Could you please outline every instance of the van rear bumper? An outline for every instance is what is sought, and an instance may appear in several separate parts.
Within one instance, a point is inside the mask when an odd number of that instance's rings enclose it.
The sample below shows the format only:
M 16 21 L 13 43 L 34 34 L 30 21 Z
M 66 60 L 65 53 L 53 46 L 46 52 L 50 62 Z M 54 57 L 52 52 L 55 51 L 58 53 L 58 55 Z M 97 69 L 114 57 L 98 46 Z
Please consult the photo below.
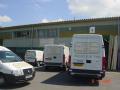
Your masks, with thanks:
M 105 71 L 95 70 L 87 70 L 75 69 L 71 69 L 69 70 L 70 74 L 70 75 L 74 75 L 75 77 L 75 75 L 80 77 L 91 78 L 97 79 L 101 79 L 105 77 Z
M 44 65 L 46 67 L 63 67 L 65 66 L 61 63 L 57 63 L 45 62 Z

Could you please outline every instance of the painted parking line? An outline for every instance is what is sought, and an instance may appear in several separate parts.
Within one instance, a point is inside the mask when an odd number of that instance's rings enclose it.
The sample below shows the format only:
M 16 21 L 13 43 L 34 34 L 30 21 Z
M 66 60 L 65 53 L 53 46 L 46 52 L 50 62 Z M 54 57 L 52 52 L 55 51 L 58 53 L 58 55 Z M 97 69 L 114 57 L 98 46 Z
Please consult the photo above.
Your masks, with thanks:
M 110 79 L 102 79 L 104 80 L 99 80 L 100 83 L 104 85 L 105 84 L 111 84 L 112 82 L 112 80 Z

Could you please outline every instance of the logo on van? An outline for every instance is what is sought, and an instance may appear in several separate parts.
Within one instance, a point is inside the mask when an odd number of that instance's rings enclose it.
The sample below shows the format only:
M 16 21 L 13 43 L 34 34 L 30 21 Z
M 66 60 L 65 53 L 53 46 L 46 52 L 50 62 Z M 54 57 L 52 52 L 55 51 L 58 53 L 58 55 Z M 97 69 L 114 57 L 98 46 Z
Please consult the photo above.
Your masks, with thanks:
M 26 71 L 29 73 L 30 73 L 30 70 Z

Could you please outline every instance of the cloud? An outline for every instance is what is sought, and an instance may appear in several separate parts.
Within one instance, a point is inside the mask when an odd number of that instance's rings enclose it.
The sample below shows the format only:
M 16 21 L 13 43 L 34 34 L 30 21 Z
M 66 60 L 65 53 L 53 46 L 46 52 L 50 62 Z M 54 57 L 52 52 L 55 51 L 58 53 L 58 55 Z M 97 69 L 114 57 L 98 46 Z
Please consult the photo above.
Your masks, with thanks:
M 40 0 L 38 1 L 45 2 L 51 2 L 53 0 Z
M 32 1 L 37 8 L 41 8 L 43 5 L 44 4 L 49 3 L 54 0 L 32 0 Z
M 60 18 L 58 19 L 53 20 L 49 20 L 45 18 L 41 20 L 41 23 L 46 23 L 53 22 L 57 22 L 64 21 L 64 20 Z
M 119 7 L 120 3 L 120 0 L 67 0 L 69 10 L 70 10 L 73 15 L 84 15 L 90 17 L 98 17 L 113 16 L 119 16 L 120 14 L 120 5 Z
M 5 15 L 6 16 L 0 16 L 0 20 L 1 24 L 3 22 L 11 22 L 13 20 L 11 18 Z

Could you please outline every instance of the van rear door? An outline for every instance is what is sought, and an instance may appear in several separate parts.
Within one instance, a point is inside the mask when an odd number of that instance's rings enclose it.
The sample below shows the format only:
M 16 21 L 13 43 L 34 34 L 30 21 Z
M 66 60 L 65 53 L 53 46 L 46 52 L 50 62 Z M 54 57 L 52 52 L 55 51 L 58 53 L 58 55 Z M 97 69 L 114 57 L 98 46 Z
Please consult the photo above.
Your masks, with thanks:
M 72 68 L 78 69 L 93 70 L 102 70 L 102 41 L 101 37 L 97 36 L 91 36 L 87 35 L 89 36 L 83 36 L 75 38 L 73 38 L 73 42 L 72 53 L 71 61 L 72 59 Z
M 62 63 L 63 61 L 63 59 L 64 47 L 58 46 L 46 46 L 45 49 L 44 53 L 45 51 L 44 56 L 44 62 L 57 63 Z

